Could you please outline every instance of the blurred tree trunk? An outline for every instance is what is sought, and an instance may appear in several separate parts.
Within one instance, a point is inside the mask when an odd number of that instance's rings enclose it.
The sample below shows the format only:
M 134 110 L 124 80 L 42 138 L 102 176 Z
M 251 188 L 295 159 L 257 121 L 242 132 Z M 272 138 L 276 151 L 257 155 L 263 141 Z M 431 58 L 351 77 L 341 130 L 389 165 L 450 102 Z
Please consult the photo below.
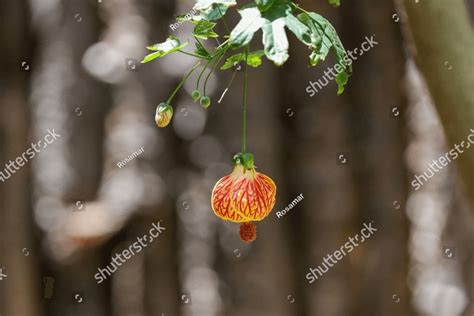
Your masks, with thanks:
M 34 228 L 30 204 L 30 172 L 31 162 L 28 162 L 5 181 L 0 183 L 0 221 L 1 225 L 0 250 L 0 268 L 4 268 L 2 272 L 8 276 L 0 282 L 1 293 L 0 298 L 0 314 L 13 315 L 35 316 L 40 314 L 39 297 L 38 292 L 42 285 L 42 278 L 36 274 L 35 266 L 37 259 L 33 238 Z M 0 39 L 2 43 L 2 57 L 0 61 L 0 71 L 2 75 L 0 87 L 0 141 L 1 145 L 0 158 L 0 171 L 4 173 L 5 164 L 20 156 L 30 145 L 30 127 L 28 105 L 29 80 L 32 67 L 33 48 L 29 22 L 30 14 L 26 1 L 18 1 L 1 1 L 0 6 L 0 30 L 9 30 L 1 32 Z M 30 252 L 28 256 L 24 255 L 23 248 Z
M 286 221 L 290 232 L 293 264 L 296 268 L 295 277 L 303 280 L 297 293 L 305 308 L 300 309 L 300 315 L 326 314 L 331 315 L 411 315 L 407 283 L 408 259 L 406 245 L 408 237 L 408 224 L 403 215 L 407 179 L 403 156 L 404 148 L 403 117 L 406 98 L 403 89 L 405 59 L 400 31 L 391 18 L 394 8 L 390 0 L 376 1 L 358 1 L 357 6 L 343 5 L 336 11 L 322 3 L 320 8 L 309 2 L 301 3 L 306 9 L 320 12 L 335 24 L 347 49 L 353 50 L 373 35 L 379 44 L 354 61 L 354 73 L 343 96 L 336 96 L 336 85 L 334 81 L 311 99 L 305 92 L 309 80 L 314 81 L 323 77 L 325 67 L 334 65 L 333 60 L 301 73 L 309 52 L 295 41 L 292 46 L 293 55 L 280 87 L 285 93 L 281 104 L 285 119 L 284 142 L 288 156 L 286 173 L 290 190 L 288 202 L 303 191 L 305 200 L 280 221 Z M 361 245 L 313 284 L 304 285 L 309 267 L 318 267 L 326 255 L 336 250 L 371 220 L 378 230 L 372 238 Z M 344 165 L 338 161 L 338 153 L 343 153 L 348 162 Z M 294 86 L 288 86 L 288 82 L 299 82 Z M 292 111 L 296 115 L 287 117 Z M 383 274 L 384 282 L 379 281 Z
M 410 0 L 404 0 L 411 32 L 416 48 L 415 57 L 419 68 L 424 76 L 438 111 L 450 144 L 458 144 L 471 133 L 470 129 L 474 129 L 474 72 L 470 71 L 474 62 L 474 36 L 464 0 L 455 0 L 447 2 L 443 0 L 420 1 L 418 4 Z M 472 209 L 474 215 L 474 167 L 474 150 L 465 150 L 456 162 L 460 171 Z
M 473 24 L 474 1 L 453 0 L 448 3 L 442 0 L 422 1 L 416 4 L 411 1 L 405 0 L 405 7 L 407 12 L 410 36 L 414 44 L 414 53 L 417 65 L 423 75 L 434 102 L 448 140 L 447 151 L 464 140 L 474 127 L 474 74 L 471 70 L 474 63 L 474 34 L 472 30 Z M 458 174 L 465 186 L 466 196 L 470 203 L 471 220 L 464 224 L 468 217 L 463 217 L 462 194 L 456 194 L 458 204 L 449 212 L 450 228 L 446 234 L 457 241 L 460 250 L 459 259 L 462 267 L 467 294 L 470 304 L 463 315 L 472 315 L 474 308 L 472 301 L 474 293 L 473 271 L 474 273 L 472 238 L 474 203 L 474 151 L 464 149 L 457 162 Z
M 179 301 L 180 288 L 178 248 L 179 250 L 178 236 L 177 197 L 173 189 L 173 184 L 168 183 L 166 191 L 170 193 L 163 202 L 149 210 L 149 216 L 144 218 L 147 222 L 163 220 L 163 225 L 166 229 L 158 244 L 153 246 L 155 250 L 147 252 L 145 260 L 144 278 L 145 304 L 146 315 L 181 315 Z M 179 154 L 176 149 L 179 145 L 179 141 L 173 137 L 169 130 L 164 136 L 156 128 L 152 119 L 157 105 L 168 97 L 173 88 L 175 78 L 157 76 L 156 69 L 153 69 L 152 64 L 147 64 L 142 68 L 139 76 L 142 80 L 146 92 L 147 102 L 147 116 L 154 129 L 157 137 L 164 137 L 159 140 L 166 149 L 161 157 L 150 162 L 158 174 L 164 179 L 169 179 L 168 174 L 169 170 L 182 167 L 175 161 Z M 177 1 L 170 0 L 156 2 L 152 1 L 147 1 L 145 6 L 140 9 L 150 26 L 148 41 L 150 43 L 166 37 L 167 32 L 169 31 L 168 24 L 172 22 L 176 13 Z M 150 224 L 144 224 L 140 227 L 146 227 Z
M 100 22 L 96 12 L 97 6 L 84 2 L 61 0 L 46 6 L 40 2 L 31 1 L 30 5 L 34 14 L 33 25 L 38 35 L 37 67 L 35 71 L 30 102 L 36 139 L 42 139 L 46 128 L 54 128 L 61 136 L 60 140 L 50 146 L 35 159 L 34 174 L 34 209 L 37 215 L 37 225 L 43 221 L 46 211 L 52 211 L 52 206 L 46 209 L 39 206 L 48 201 L 54 201 L 63 207 L 59 213 L 56 208 L 56 225 L 63 225 L 62 230 L 53 228 L 52 222 L 41 227 L 44 232 L 41 236 L 43 257 L 40 277 L 49 276 L 54 279 L 53 295 L 50 299 L 42 298 L 48 315 L 103 315 L 110 312 L 109 304 L 110 294 L 106 286 L 99 287 L 93 277 L 101 261 L 101 253 L 92 251 L 88 252 L 77 251 L 77 247 L 82 247 L 87 243 L 78 239 L 73 241 L 73 232 L 66 227 L 80 228 L 79 218 L 84 219 L 87 215 L 87 205 L 83 212 L 76 212 L 76 200 L 83 204 L 94 199 L 102 170 L 103 123 L 104 113 L 108 110 L 107 93 L 104 93 L 105 87 L 89 77 L 82 66 L 82 56 L 92 41 L 99 36 Z M 66 260 L 63 256 L 65 252 L 55 251 L 58 246 L 58 240 L 64 241 L 75 254 Z M 82 302 L 75 299 L 76 294 L 82 296 Z M 75 225 L 70 224 L 76 220 Z
M 356 191 L 359 222 L 372 223 L 379 231 L 360 248 L 360 257 L 353 261 L 356 265 L 352 280 L 356 290 L 353 297 L 352 315 L 411 315 L 410 294 L 407 283 L 408 271 L 408 222 L 405 216 L 407 175 L 404 156 L 406 146 L 405 127 L 406 108 L 405 77 L 406 60 L 403 47 L 403 42 L 399 25 L 393 21 L 392 14 L 396 11 L 391 0 L 375 1 L 364 0 L 358 2 L 358 6 L 343 11 L 344 25 L 350 33 L 345 47 L 349 49 L 360 46 L 363 41 L 373 36 L 378 44 L 354 62 L 354 73 L 347 96 L 346 120 L 348 127 L 348 138 L 351 143 L 350 165 Z M 373 304 L 366 304 L 375 297 Z M 360 224 L 352 228 L 360 229 Z M 353 25 L 360 26 L 354 30 Z

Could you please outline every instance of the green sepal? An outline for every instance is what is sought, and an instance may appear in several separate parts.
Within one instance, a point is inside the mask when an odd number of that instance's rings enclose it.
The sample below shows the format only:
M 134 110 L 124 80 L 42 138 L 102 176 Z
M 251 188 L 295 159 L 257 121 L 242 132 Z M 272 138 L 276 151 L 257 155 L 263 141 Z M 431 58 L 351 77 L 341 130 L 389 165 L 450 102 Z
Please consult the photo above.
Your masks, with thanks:
M 233 158 L 233 165 L 241 165 L 246 169 L 248 170 L 253 169 L 255 168 L 254 163 L 254 155 L 250 153 L 237 153 Z

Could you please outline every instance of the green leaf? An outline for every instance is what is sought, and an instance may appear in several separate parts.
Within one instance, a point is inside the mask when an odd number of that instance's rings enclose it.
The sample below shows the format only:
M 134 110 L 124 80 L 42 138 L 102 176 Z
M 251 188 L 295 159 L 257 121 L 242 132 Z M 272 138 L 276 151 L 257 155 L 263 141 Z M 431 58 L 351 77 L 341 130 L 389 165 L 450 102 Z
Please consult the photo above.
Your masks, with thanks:
M 320 53 L 316 52 L 317 51 L 312 51 L 309 62 L 310 66 L 316 66 L 322 59 Z
M 217 35 L 213 30 L 213 29 L 216 25 L 216 23 L 205 20 L 200 20 L 196 25 L 193 32 L 193 36 L 197 37 L 198 38 L 206 40 L 209 38 L 214 38 L 218 37 L 218 33 Z
M 169 36 L 165 42 L 152 45 L 147 47 L 147 49 L 155 52 L 148 55 L 142 60 L 142 63 L 146 63 L 155 59 L 163 57 L 169 54 L 179 50 L 187 46 L 188 42 L 181 44 L 180 40 L 173 36 Z
M 210 55 L 209 53 L 199 41 L 196 41 L 195 45 L 196 47 L 195 54 L 196 54 L 206 59 L 209 59 Z
M 288 52 L 289 46 L 288 40 L 284 29 L 285 25 L 285 18 L 280 18 L 273 21 L 265 20 L 264 24 L 262 28 L 263 34 L 263 41 L 265 53 L 267 57 L 275 63 L 275 65 L 279 66 L 285 63 L 289 56 Z
M 321 16 L 315 13 L 310 13 L 310 16 L 320 25 L 324 24 L 324 29 L 323 29 L 326 40 L 325 43 L 330 42 L 334 48 L 336 55 L 336 59 L 338 63 L 343 63 L 347 55 L 347 53 L 335 29 L 328 20 Z M 352 67 L 349 67 L 349 72 L 352 72 Z
M 190 22 L 194 24 L 197 24 L 202 18 L 200 15 L 192 14 L 187 13 L 187 14 L 180 15 L 176 16 L 176 20 L 183 23 L 186 22 Z
M 343 71 L 336 76 L 336 81 L 338 85 L 338 89 L 337 94 L 339 95 L 343 93 L 345 85 L 348 83 L 348 78 L 349 78 L 348 74 L 344 71 Z
M 209 9 L 209 8 L 218 4 L 220 4 L 224 5 L 228 7 L 233 6 L 237 4 L 235 0 L 197 0 L 195 5 L 193 9 L 198 10 L 204 10 Z
M 196 10 L 201 13 L 192 19 L 198 20 L 203 19 L 210 21 L 218 20 L 223 17 L 226 13 L 228 8 L 237 4 L 235 0 L 198 0 L 192 10 Z
M 298 19 L 303 23 L 308 26 L 311 31 L 310 37 L 311 39 L 311 43 L 310 45 L 313 49 L 313 53 L 310 59 L 310 64 L 314 66 L 320 60 L 325 60 L 328 54 L 330 49 L 333 45 L 331 40 L 325 33 L 323 27 L 326 28 L 326 22 L 321 20 L 318 24 L 309 14 L 303 13 L 298 15 Z
M 328 0 L 330 4 L 334 5 L 336 7 L 340 6 L 340 0 Z
M 275 2 L 275 0 L 255 0 L 255 2 L 262 13 L 263 12 L 267 11 L 270 7 L 271 8 Z
M 250 66 L 255 68 L 260 66 L 262 63 L 262 58 L 265 54 L 263 50 L 258 50 L 260 51 L 250 52 L 247 57 L 246 62 L 249 66 Z M 221 68 L 221 70 L 225 70 L 231 68 L 239 63 L 245 59 L 245 53 L 240 53 L 230 56 Z
M 242 9 L 238 11 L 242 18 L 232 31 L 230 35 L 229 42 L 233 47 L 238 48 L 247 45 L 252 39 L 256 31 L 258 31 L 262 26 L 264 21 L 259 10 L 254 3 L 250 5 L 246 6 Z
M 312 45 L 311 32 L 310 28 L 309 28 L 299 20 L 292 14 L 288 14 L 286 17 L 286 24 L 289 30 L 292 31 L 299 40 L 310 47 Z
M 312 47 L 313 51 L 310 57 L 310 65 L 315 66 L 321 60 L 325 60 L 331 48 L 335 51 L 336 57 L 336 62 L 342 66 L 342 72 L 337 75 L 336 80 L 338 87 L 338 94 L 341 94 L 344 90 L 344 86 L 347 84 L 349 75 L 352 71 L 352 65 L 347 65 L 346 62 L 348 56 L 338 35 L 334 27 L 330 23 L 330 22 L 323 17 L 315 13 L 310 12 L 298 15 L 299 20 L 310 28 L 311 32 L 311 39 L 312 43 L 310 46 Z
M 200 16 L 201 17 L 206 20 L 211 21 L 219 20 L 220 19 L 226 14 L 228 6 L 222 4 L 218 4 L 206 10 L 201 11 Z
M 259 67 L 262 63 L 262 56 L 266 55 L 265 54 L 264 50 L 261 50 L 257 51 L 249 53 L 246 61 L 248 65 L 255 68 Z
M 287 18 L 291 13 L 291 8 L 285 1 L 280 1 L 280 3 L 275 5 L 269 10 L 263 14 L 264 24 L 262 28 L 263 34 L 263 41 L 265 53 L 268 59 L 272 60 L 276 66 L 284 64 L 289 57 L 288 51 L 289 45 L 285 30 Z
M 231 68 L 234 66 L 235 66 L 244 59 L 244 53 L 239 53 L 234 55 L 233 55 L 227 59 L 220 69 L 222 70 L 226 70 Z

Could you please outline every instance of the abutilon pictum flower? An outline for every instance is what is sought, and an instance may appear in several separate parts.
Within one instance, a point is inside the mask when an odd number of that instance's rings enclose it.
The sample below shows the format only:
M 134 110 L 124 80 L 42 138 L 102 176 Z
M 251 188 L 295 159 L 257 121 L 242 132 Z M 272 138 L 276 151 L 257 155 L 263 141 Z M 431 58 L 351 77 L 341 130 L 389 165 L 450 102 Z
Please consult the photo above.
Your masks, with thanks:
M 167 126 L 170 122 L 172 118 L 173 114 L 173 108 L 168 104 L 163 102 L 161 103 L 160 103 L 156 110 L 155 117 L 155 121 L 157 126 L 162 128 Z
M 217 216 L 224 220 L 240 223 L 240 238 L 247 243 L 256 240 L 256 226 L 252 223 L 266 218 L 274 207 L 276 198 L 276 185 L 270 177 L 256 171 L 253 155 L 246 152 L 247 126 L 247 103 L 249 52 L 247 45 L 237 63 L 243 62 L 245 70 L 244 75 L 244 86 L 242 116 L 242 148 L 241 153 L 235 155 L 233 160 L 234 168 L 232 173 L 220 179 L 216 184 L 213 190 L 211 199 L 212 209 Z M 170 105 L 173 99 L 186 81 L 202 62 L 207 61 L 197 78 L 196 88 L 192 93 L 192 97 L 195 102 L 200 101 L 201 106 L 207 109 L 211 104 L 211 99 L 206 93 L 207 84 L 210 77 L 227 51 L 232 46 L 224 44 L 220 44 L 213 54 L 202 55 L 202 59 L 191 68 L 165 102 L 160 103 L 156 110 L 155 121 L 158 127 L 166 127 L 171 121 L 173 114 L 173 109 Z M 146 62 L 165 55 L 169 52 L 160 51 L 165 47 L 172 47 L 176 50 L 181 48 L 179 41 L 173 38 L 166 42 L 148 47 L 155 52 L 146 56 L 142 62 Z M 215 61 L 204 81 L 202 95 L 200 91 L 200 81 L 212 61 Z M 234 73 L 219 101 L 220 102 L 231 85 L 240 66 L 234 72 Z M 202 48 L 201 53 L 206 50 Z
M 256 226 L 251 222 L 256 221 L 260 221 L 267 217 L 274 207 L 276 199 L 276 186 L 273 180 L 269 177 L 256 171 L 253 162 L 253 155 L 248 153 L 240 153 L 235 155 L 233 160 L 234 166 L 232 173 L 220 179 L 216 184 L 212 192 L 211 202 L 214 213 L 221 219 L 239 223 L 242 223 L 240 229 L 240 236 L 243 241 L 250 242 L 256 240 Z

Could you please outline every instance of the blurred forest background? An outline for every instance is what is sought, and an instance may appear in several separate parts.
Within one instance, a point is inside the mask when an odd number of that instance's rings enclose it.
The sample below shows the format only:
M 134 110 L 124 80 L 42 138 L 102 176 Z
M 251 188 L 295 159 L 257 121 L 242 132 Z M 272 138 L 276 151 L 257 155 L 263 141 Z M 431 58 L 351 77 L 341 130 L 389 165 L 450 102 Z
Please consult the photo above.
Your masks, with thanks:
M 323 0 L 297 2 L 308 10 L 320 13 L 334 23 L 346 48 L 352 50 L 373 34 L 379 44 L 354 62 L 354 72 L 343 95 L 337 96 L 334 82 L 311 98 L 305 91 L 309 81 L 322 78 L 325 68 L 334 64 L 333 57 L 314 69 L 307 66 L 308 50 L 290 34 L 290 60 L 279 69 L 266 59 L 262 68 L 250 70 L 248 150 L 253 153 L 260 171 L 272 177 L 278 186 L 277 204 L 269 217 L 258 225 L 258 240 L 249 246 L 238 239 L 238 224 L 220 222 L 210 208 L 210 193 L 216 181 L 230 172 L 232 155 L 240 150 L 242 79 L 240 72 L 221 104 L 216 103 L 233 71 L 221 72 L 211 78 L 213 106 L 206 110 L 191 101 L 192 84 L 187 84 L 174 101 L 175 115 L 168 129 L 158 129 L 154 122 L 155 107 L 166 99 L 195 59 L 178 53 L 145 65 L 136 63 L 146 54 L 145 45 L 164 41 L 168 33 L 185 40 L 191 38 L 191 27 L 185 24 L 172 31 L 175 15 L 191 11 L 194 1 L 161 0 L 0 0 L 0 165 L 12 160 L 52 129 L 62 136 L 5 182 L 0 183 L 0 316 L 84 315 L 151 316 L 191 315 L 196 316 L 235 315 L 272 316 L 306 315 L 343 316 L 474 315 L 474 150 L 467 151 L 416 191 L 409 185 L 415 174 L 422 174 L 430 163 L 467 137 L 474 125 L 474 1 L 452 0 L 344 0 L 338 9 Z M 371 220 L 379 231 L 310 286 L 305 277 L 310 267 L 317 267 L 326 255 L 339 248 Z M 166 231 L 151 245 L 124 264 L 105 282 L 98 285 L 93 275 L 160 220 Z M 305 199 L 280 219 L 275 215 L 301 193 Z M 121 169 L 115 165 L 143 146 L 144 153 Z M 233 8 L 226 18 L 234 26 L 240 17 Z

